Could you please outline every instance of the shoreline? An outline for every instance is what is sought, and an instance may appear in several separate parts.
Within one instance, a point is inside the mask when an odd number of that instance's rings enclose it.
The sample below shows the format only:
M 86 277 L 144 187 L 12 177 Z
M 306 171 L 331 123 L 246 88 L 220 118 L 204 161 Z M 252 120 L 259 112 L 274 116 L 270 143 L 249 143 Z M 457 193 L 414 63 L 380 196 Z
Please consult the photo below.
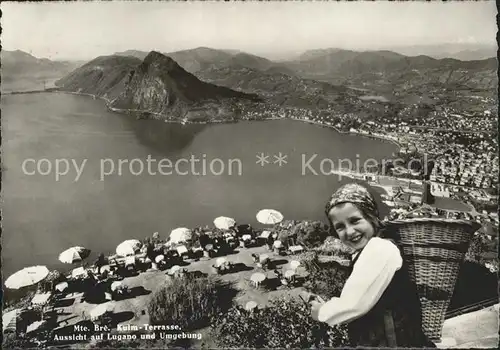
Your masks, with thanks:
M 382 136 L 369 134 L 365 134 L 360 132 L 344 131 L 339 130 L 338 128 L 332 125 L 325 124 L 309 120 L 306 120 L 298 118 L 283 118 L 307 123 L 316 125 L 333 129 L 337 132 L 341 134 L 349 134 L 356 135 L 364 137 L 376 139 L 386 141 L 395 144 L 398 148 L 402 148 L 402 146 L 398 141 L 391 138 Z
M 341 134 L 350 134 L 370 138 L 389 142 L 395 145 L 400 149 L 402 146 L 399 141 L 391 138 L 379 135 L 373 135 L 349 131 L 341 131 L 335 126 L 298 118 L 271 117 L 260 120 L 245 119 L 228 121 L 222 120 L 216 120 L 208 122 L 200 122 L 184 121 L 167 119 L 163 119 L 164 122 L 169 123 L 178 123 L 183 125 L 190 124 L 207 124 L 228 123 L 232 123 L 240 121 L 256 121 L 279 120 L 291 120 L 303 122 L 320 126 L 332 129 Z M 121 109 L 110 107 L 109 105 L 112 101 L 106 98 L 86 93 L 57 90 L 50 92 L 59 92 L 77 95 L 88 96 L 100 99 L 106 102 L 106 108 L 113 112 L 119 113 L 130 114 L 135 112 L 140 113 L 147 113 L 165 118 L 164 114 L 142 110 Z M 155 120 L 161 120 L 159 118 Z
M 147 119 L 161 120 L 166 123 L 177 123 L 182 125 L 193 124 L 210 124 L 233 123 L 240 121 L 256 121 L 279 120 L 294 120 L 332 129 L 341 134 L 350 134 L 389 142 L 395 145 L 400 149 L 402 148 L 401 143 L 397 140 L 386 136 L 380 135 L 367 134 L 359 132 L 347 131 L 341 131 L 335 126 L 305 119 L 290 117 L 292 118 L 274 117 L 266 118 L 258 120 L 245 119 L 235 120 L 215 120 L 208 122 L 196 122 L 184 120 L 175 120 L 169 119 L 163 114 L 144 110 L 128 109 L 123 109 L 115 108 L 110 106 L 111 100 L 107 98 L 88 93 L 61 90 L 57 87 L 43 90 L 38 90 L 19 92 L 13 92 L 3 93 L 6 95 L 31 94 L 36 93 L 60 93 L 91 97 L 94 99 L 99 99 L 104 101 L 107 109 L 113 112 L 125 114 L 142 113 L 147 113 L 151 115 L 157 116 L 160 118 L 144 118 Z

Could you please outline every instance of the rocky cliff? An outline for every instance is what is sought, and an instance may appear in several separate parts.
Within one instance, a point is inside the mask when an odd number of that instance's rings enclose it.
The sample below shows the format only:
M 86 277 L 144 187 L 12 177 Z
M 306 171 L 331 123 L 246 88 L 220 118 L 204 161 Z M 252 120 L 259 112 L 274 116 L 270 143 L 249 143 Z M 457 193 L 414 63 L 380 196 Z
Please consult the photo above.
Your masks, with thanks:
M 110 56 L 97 58 L 59 81 L 58 85 L 64 90 L 93 94 L 103 97 L 107 97 L 112 108 L 141 112 L 160 118 L 177 120 L 182 119 L 186 120 L 193 119 L 206 121 L 219 120 L 233 120 L 238 118 L 238 112 L 242 104 L 261 102 L 260 98 L 256 95 L 236 91 L 201 81 L 178 65 L 173 59 L 153 50 L 142 61 L 136 57 Z

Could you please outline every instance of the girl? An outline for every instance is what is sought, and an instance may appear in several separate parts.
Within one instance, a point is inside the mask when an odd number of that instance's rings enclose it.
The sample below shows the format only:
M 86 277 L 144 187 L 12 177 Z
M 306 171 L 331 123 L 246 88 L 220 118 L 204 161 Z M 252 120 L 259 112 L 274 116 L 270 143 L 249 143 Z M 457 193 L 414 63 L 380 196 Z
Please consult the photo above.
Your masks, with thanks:
M 354 251 L 352 272 L 344 286 L 340 297 L 325 302 L 319 298 L 311 302 L 313 318 L 331 325 L 347 323 L 350 341 L 354 346 L 377 347 L 436 347 L 423 333 L 421 325 L 421 310 L 419 298 L 415 286 L 411 281 L 399 248 L 392 240 L 386 238 L 382 235 L 383 227 L 374 198 L 365 187 L 357 184 L 347 184 L 334 193 L 326 206 L 326 213 L 333 234 Z

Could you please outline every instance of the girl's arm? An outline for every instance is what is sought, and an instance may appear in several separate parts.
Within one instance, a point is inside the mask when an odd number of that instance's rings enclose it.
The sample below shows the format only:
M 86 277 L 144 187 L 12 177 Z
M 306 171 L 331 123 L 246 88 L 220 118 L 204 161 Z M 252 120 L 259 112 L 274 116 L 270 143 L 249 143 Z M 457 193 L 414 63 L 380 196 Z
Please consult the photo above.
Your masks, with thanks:
M 373 237 L 366 245 L 354 266 L 352 273 L 347 280 L 339 298 L 333 298 L 321 306 L 318 315 L 318 320 L 332 325 L 349 322 L 366 314 L 370 309 L 374 307 L 390 283 L 396 271 L 400 269 L 402 265 L 402 258 L 399 250 L 396 245 L 387 240 L 376 237 Z

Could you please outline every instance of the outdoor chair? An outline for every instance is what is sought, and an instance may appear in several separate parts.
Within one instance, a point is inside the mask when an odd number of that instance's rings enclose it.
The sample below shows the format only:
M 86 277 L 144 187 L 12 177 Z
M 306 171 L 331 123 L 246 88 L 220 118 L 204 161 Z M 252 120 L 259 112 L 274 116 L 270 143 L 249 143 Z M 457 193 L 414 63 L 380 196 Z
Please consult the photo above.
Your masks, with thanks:
M 124 263 L 124 267 L 127 272 L 135 272 L 135 271 L 137 267 L 136 257 L 134 256 L 127 256 L 125 259 Z
M 300 245 L 293 245 L 288 248 L 288 253 L 291 255 L 295 254 L 299 254 L 303 252 L 304 250 L 304 248 Z
M 257 267 L 262 269 L 265 270 L 269 269 L 271 264 L 271 261 L 268 255 L 266 254 L 262 254 L 258 256 L 258 261 L 256 264 Z

